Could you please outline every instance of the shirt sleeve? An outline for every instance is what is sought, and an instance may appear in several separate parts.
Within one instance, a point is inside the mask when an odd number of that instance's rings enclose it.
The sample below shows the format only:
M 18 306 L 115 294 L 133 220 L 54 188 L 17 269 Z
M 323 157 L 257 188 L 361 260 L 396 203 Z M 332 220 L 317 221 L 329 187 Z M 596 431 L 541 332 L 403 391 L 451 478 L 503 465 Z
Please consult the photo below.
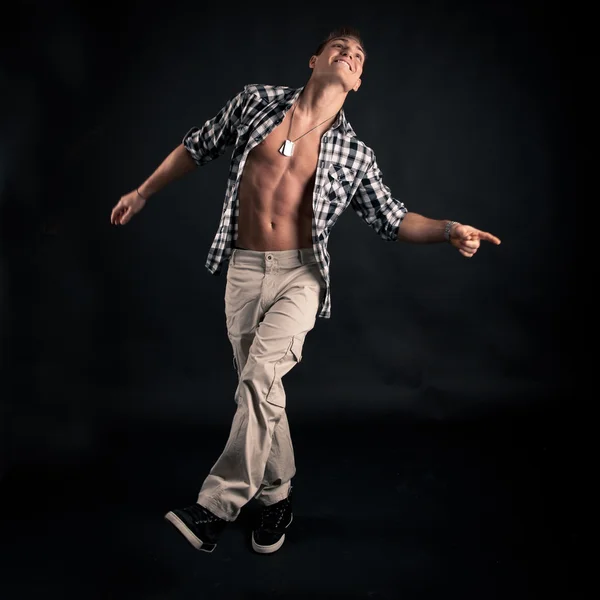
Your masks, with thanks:
M 237 128 L 241 121 L 246 96 L 245 89 L 230 98 L 227 102 L 214 117 L 206 121 L 202 127 L 192 127 L 183 138 L 182 143 L 198 166 L 202 166 L 223 154 L 226 148 L 234 144 L 236 140 Z
M 380 236 L 387 241 L 397 241 L 399 226 L 408 210 L 402 202 L 393 197 L 389 188 L 383 183 L 382 174 L 374 158 L 352 199 L 351 206 L 358 216 Z

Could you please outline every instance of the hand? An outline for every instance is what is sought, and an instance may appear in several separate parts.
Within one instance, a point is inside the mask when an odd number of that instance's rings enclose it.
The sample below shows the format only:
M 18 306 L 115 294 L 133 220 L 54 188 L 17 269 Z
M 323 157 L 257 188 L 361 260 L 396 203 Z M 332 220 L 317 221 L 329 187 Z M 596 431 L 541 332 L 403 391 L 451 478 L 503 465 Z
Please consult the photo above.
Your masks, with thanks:
M 134 190 L 121 197 L 119 201 L 113 209 L 111 215 L 111 223 L 114 225 L 124 225 L 129 222 L 134 215 L 141 211 L 147 201 L 142 198 L 136 190 Z
M 458 249 L 462 255 L 469 258 L 473 256 L 479 248 L 481 240 L 487 241 L 497 245 L 501 243 L 500 239 L 488 232 L 482 231 L 468 225 L 454 224 L 450 232 L 450 241 L 451 245 Z

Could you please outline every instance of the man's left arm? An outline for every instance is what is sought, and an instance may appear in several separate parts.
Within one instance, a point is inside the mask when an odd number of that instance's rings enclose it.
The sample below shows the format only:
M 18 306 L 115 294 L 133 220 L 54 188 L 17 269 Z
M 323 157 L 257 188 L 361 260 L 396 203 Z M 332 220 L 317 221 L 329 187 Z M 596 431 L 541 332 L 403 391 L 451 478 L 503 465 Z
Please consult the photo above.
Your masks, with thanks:
M 483 231 L 471 226 L 448 220 L 438 220 L 429 218 L 416 213 L 407 212 L 398 229 L 398 241 L 420 244 L 437 243 L 447 241 L 465 257 L 472 257 L 479 249 L 481 241 L 486 241 L 497 245 L 501 243 L 500 239 L 487 231 Z
M 453 221 L 432 219 L 413 212 L 409 212 L 403 203 L 393 197 L 389 188 L 384 184 L 381 171 L 374 159 L 361 182 L 351 202 L 351 206 L 358 215 L 385 240 L 422 244 L 448 242 L 466 257 L 472 257 L 479 248 L 481 241 L 487 241 L 496 245 L 500 244 L 500 239 L 488 232 Z

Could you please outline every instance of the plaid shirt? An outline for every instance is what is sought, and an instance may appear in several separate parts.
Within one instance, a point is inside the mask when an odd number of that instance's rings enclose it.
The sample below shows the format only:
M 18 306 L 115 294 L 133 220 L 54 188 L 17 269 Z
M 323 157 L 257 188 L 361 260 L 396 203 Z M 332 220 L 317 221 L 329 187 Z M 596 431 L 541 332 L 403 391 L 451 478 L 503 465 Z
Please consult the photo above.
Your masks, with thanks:
M 362 220 L 386 241 L 396 241 L 400 223 L 407 211 L 403 203 L 393 198 L 389 189 L 384 183 L 373 151 L 357 138 L 342 109 L 331 129 L 322 136 L 313 194 L 313 213 L 312 232 L 313 248 L 326 288 L 320 302 L 318 317 L 331 317 L 330 260 L 327 247 L 330 231 L 349 204 Z M 182 142 L 196 163 L 201 166 L 222 155 L 228 146 L 233 148 L 221 219 L 216 235 L 212 243 L 205 265 L 211 274 L 218 274 L 231 254 L 237 239 L 239 210 L 238 193 L 242 172 L 249 153 L 257 145 L 282 121 L 287 111 L 298 97 L 303 88 L 250 84 L 230 99 L 217 114 L 200 128 L 194 127 L 187 132 Z

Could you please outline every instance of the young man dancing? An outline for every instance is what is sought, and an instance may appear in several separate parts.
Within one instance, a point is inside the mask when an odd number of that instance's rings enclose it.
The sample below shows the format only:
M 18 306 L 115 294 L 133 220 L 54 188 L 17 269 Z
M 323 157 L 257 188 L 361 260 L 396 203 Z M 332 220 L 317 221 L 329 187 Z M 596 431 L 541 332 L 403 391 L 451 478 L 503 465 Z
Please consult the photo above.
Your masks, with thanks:
M 226 326 L 239 379 L 235 395 L 237 406 L 226 445 L 204 481 L 195 504 L 168 512 L 165 517 L 195 548 L 212 553 L 227 523 L 235 520 L 246 503 L 255 498 L 263 506 L 252 533 L 252 547 L 261 554 L 279 550 L 292 519 L 291 482 L 295 472 L 294 455 L 286 413 L 286 397 L 281 378 L 301 361 L 304 340 L 319 318 L 331 317 L 328 241 L 332 227 L 349 205 L 383 240 L 422 244 L 447 242 L 465 257 L 473 257 L 482 242 L 501 243 L 494 235 L 451 220 L 436 220 L 408 211 L 384 183 L 373 151 L 356 136 L 342 108 L 349 93 L 359 91 L 366 55 L 359 32 L 346 27 L 332 32 L 319 46 L 308 62 L 312 72 L 305 86 L 297 89 L 281 86 L 250 84 L 229 100 L 221 110 L 200 128 L 194 127 L 140 187 L 121 197 L 111 213 L 111 223 L 123 226 L 144 207 L 147 200 L 171 182 L 222 155 L 228 147 L 233 149 L 221 220 L 206 261 L 206 268 L 215 275 L 228 263 L 225 299 Z

